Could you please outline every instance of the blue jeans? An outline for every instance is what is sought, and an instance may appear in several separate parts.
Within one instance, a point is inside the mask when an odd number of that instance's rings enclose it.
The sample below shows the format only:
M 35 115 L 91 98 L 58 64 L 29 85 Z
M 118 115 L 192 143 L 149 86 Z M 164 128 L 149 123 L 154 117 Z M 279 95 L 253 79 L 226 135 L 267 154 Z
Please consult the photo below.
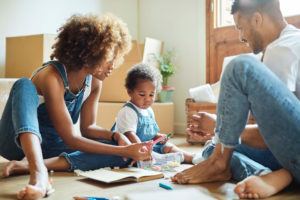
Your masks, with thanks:
M 217 121 L 215 133 L 219 141 L 226 147 L 233 148 L 239 145 L 240 135 L 244 129 L 248 118 L 249 111 L 251 111 L 255 118 L 262 136 L 267 146 L 281 166 L 289 171 L 297 182 L 300 182 L 300 102 L 297 98 L 282 82 L 278 77 L 274 74 L 263 64 L 257 60 L 248 56 L 240 56 L 232 61 L 226 68 L 221 81 L 221 86 L 217 109 Z
M 21 160 L 24 156 L 23 151 L 19 142 L 19 134 L 26 132 L 30 132 L 36 135 L 42 143 L 42 138 L 39 129 L 39 125 L 37 115 L 38 99 L 37 92 L 35 87 L 29 79 L 24 78 L 15 82 L 11 90 L 5 107 L 2 116 L 0 123 L 0 155 L 9 160 Z
M 122 167 L 120 168 L 127 167 L 131 163 L 132 159 L 130 159 L 124 160 L 122 157 L 113 155 L 97 154 L 87 153 L 79 151 L 75 151 L 71 153 L 68 153 L 64 152 L 59 155 L 65 157 L 67 161 L 70 165 L 69 171 L 72 171 L 78 169 L 85 171 L 89 170 L 93 170 L 106 167 Z M 112 145 L 118 145 L 114 142 L 105 140 L 99 140 L 99 143 L 100 142 Z
M 37 136 L 40 140 L 44 159 L 57 156 L 64 156 L 70 165 L 70 170 L 80 169 L 83 170 L 91 170 L 106 167 L 116 167 L 114 166 L 123 167 L 128 166 L 131 160 L 124 161 L 122 157 L 111 155 L 93 154 L 76 151 L 67 147 L 63 141 L 56 132 L 54 128 L 49 125 L 49 122 L 45 125 L 43 121 L 39 121 L 38 111 L 39 105 L 39 98 L 34 84 L 28 79 L 23 78 L 16 81 L 12 88 L 0 121 L 0 155 L 9 160 L 21 160 L 25 156 L 19 142 L 19 135 L 25 132 L 29 132 Z M 113 145 L 117 145 L 116 143 L 109 141 L 101 140 L 101 142 Z

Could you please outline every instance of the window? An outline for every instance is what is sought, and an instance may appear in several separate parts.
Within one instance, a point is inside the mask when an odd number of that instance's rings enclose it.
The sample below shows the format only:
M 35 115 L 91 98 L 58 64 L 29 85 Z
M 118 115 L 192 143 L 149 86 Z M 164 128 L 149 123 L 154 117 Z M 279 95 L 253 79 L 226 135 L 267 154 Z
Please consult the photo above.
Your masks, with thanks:
M 231 11 L 231 7 L 233 0 L 218 0 L 217 2 L 216 0 L 217 14 L 217 27 L 229 26 L 234 24 L 233 18 L 231 14 L 230 13 Z
M 234 22 L 231 14 L 230 13 L 233 0 L 216 0 L 214 4 L 218 4 L 214 6 L 217 8 L 217 24 L 216 22 L 217 27 L 222 27 L 227 26 L 234 25 Z M 300 3 L 299 1 L 291 0 L 279 0 L 281 9 L 284 16 L 292 16 L 300 14 L 300 9 L 299 11 Z M 213 8 L 214 7 L 210 8 L 213 9 Z M 213 6 L 215 5 L 210 5 Z
M 280 5 L 282 12 L 284 16 L 292 16 L 300 14 L 300 10 L 299 9 L 300 3 L 299 1 L 291 0 L 280 0 Z

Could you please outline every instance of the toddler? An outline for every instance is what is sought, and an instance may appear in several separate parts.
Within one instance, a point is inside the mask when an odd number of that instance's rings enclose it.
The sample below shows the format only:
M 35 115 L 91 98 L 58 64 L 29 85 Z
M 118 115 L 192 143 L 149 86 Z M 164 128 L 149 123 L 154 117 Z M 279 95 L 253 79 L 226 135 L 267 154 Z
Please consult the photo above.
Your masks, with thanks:
M 156 92 L 160 90 L 161 86 L 161 82 L 162 78 L 160 72 L 156 68 L 143 64 L 137 64 L 130 69 L 127 75 L 125 82 L 125 86 L 130 99 L 117 114 L 117 118 L 115 123 L 112 129 L 117 132 L 119 132 L 127 137 L 131 143 L 138 143 L 151 140 L 156 140 L 162 137 L 165 139 L 158 143 L 153 145 L 153 151 L 161 154 L 177 152 L 180 152 L 184 155 L 182 160 L 186 163 L 192 163 L 193 154 L 183 151 L 173 144 L 167 141 L 167 137 L 163 134 L 159 133 L 159 128 L 155 120 L 155 116 L 151 106 L 155 100 Z

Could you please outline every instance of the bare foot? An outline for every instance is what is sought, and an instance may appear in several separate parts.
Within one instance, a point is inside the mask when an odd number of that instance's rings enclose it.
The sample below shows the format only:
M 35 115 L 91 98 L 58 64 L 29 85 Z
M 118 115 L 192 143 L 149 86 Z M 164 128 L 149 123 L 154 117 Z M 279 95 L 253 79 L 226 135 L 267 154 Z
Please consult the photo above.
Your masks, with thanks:
M 29 168 L 27 160 L 24 160 L 20 161 L 11 161 L 6 164 L 3 170 L 3 172 L 2 176 L 5 177 L 9 177 L 7 176 L 18 174 L 22 174 L 29 173 Z
M 173 177 L 172 176 L 172 181 L 180 184 L 184 184 L 191 183 L 191 184 L 196 183 L 200 183 L 218 181 L 225 181 L 230 179 L 231 177 L 230 169 L 227 167 L 222 163 L 217 160 L 208 159 L 188 169 L 178 173 Z
M 23 200 L 35 200 L 40 199 L 48 195 L 54 191 L 52 188 L 50 183 L 49 182 L 47 169 L 45 167 L 43 170 L 35 171 L 36 172 L 30 174 L 30 179 L 29 184 L 22 189 L 17 193 L 17 198 Z
M 241 198 L 254 199 L 262 198 L 266 198 L 271 196 L 277 193 L 286 187 L 290 184 L 292 180 L 292 177 L 287 170 L 282 169 L 265 175 L 259 176 L 251 176 L 242 181 L 238 183 L 234 190 L 237 195 Z
M 32 185 L 28 185 L 20 191 L 18 192 L 17 197 L 18 199 L 23 200 L 36 200 L 49 196 L 52 192 L 53 194 L 54 190 L 50 184 L 49 185 L 46 190 L 46 192 L 41 189 L 40 187 Z

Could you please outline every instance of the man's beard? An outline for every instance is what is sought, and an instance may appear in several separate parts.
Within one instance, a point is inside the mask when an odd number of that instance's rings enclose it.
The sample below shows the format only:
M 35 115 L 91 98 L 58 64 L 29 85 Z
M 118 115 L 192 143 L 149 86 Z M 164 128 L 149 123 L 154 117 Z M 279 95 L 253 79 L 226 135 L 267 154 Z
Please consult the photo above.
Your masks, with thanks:
M 253 37 L 252 44 L 252 49 L 254 54 L 257 54 L 263 51 L 263 42 L 262 38 L 260 34 L 253 30 L 252 33 L 252 39 Z

